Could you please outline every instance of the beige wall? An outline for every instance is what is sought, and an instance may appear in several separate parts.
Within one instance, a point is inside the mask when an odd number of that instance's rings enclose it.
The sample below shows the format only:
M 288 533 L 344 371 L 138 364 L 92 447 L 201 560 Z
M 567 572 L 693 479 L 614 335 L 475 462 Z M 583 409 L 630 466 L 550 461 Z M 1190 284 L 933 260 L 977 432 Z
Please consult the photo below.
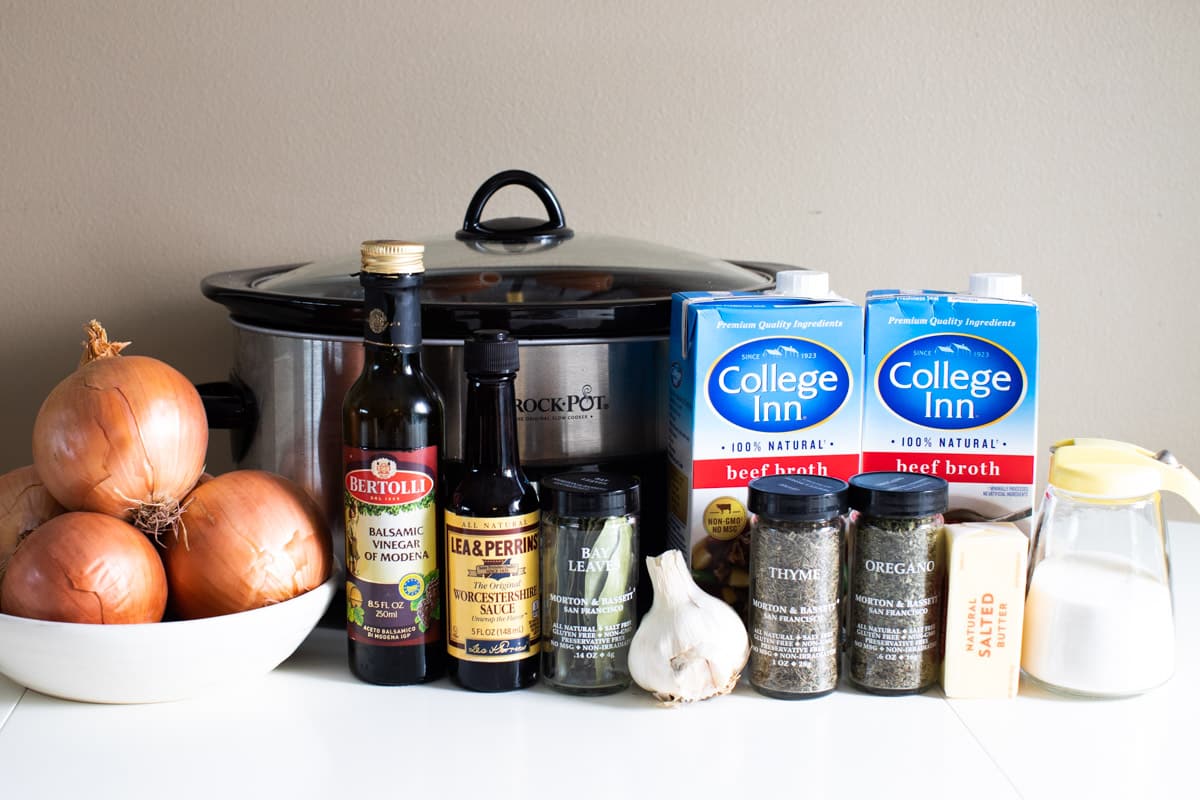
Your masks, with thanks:
M 729 257 L 781 261 L 828 269 L 844 295 L 895 284 L 958 288 L 974 270 L 1020 270 L 1044 309 L 1042 443 L 1072 435 L 1105 435 L 1172 449 L 1199 469 L 1197 297 L 1200 282 L 1200 4 L 1192 0 L 997 2 L 489 2 L 0 2 L 0 271 L 2 275 L 0 468 L 29 463 L 29 430 L 41 398 L 74 364 L 83 321 L 97 316 L 142 353 L 166 358 L 199 382 L 225 377 L 233 343 L 223 310 L 201 296 L 198 282 L 215 271 L 353 253 L 362 238 L 448 233 L 460 224 L 466 201 L 482 179 L 503 168 L 526 167 L 552 183 L 576 229 L 627 235 Z M 227 468 L 227 440 L 218 436 L 209 463 Z

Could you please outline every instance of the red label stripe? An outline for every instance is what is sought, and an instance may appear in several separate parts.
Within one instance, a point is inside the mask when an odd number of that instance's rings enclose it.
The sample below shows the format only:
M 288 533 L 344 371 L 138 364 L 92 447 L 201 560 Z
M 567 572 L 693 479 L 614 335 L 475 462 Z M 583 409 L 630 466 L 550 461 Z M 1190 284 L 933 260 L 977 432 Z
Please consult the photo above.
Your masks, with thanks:
M 707 460 L 695 462 L 693 472 L 693 489 L 704 489 L 743 486 L 753 479 L 766 476 L 789 474 L 809 474 L 848 479 L 858 472 L 859 458 L 857 453 L 848 454 L 777 457 L 758 457 L 721 460 Z
M 886 471 L 899 471 L 935 475 L 957 483 L 991 483 L 1030 484 L 1034 482 L 1035 456 L 986 454 L 887 452 L 863 452 L 862 466 L 863 472 Z

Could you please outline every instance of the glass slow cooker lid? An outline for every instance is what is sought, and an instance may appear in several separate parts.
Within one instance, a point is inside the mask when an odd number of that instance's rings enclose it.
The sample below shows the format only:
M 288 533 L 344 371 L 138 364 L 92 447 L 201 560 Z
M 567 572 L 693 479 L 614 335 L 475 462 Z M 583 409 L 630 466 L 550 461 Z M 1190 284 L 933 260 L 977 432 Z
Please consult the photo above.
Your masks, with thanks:
M 775 266 L 736 263 L 650 243 L 611 236 L 577 234 L 567 226 L 556 197 L 546 184 L 530 173 L 514 170 L 497 174 L 482 185 L 469 203 L 462 228 L 454 235 L 424 239 L 426 274 L 422 291 L 422 320 L 426 339 L 460 338 L 478 327 L 506 327 L 519 336 L 662 335 L 669 329 L 669 305 L 672 292 L 760 290 L 773 286 Z M 360 259 L 357 254 L 340 259 L 212 275 L 201 285 L 205 295 L 228 306 L 235 317 L 247 323 L 293 330 L 360 335 L 362 291 L 358 278 Z M 496 191 L 512 184 L 530 189 L 548 213 L 546 221 L 517 217 L 482 220 L 483 208 Z
M 425 273 L 422 297 L 427 302 L 460 304 L 587 303 L 606 305 L 632 300 L 663 299 L 680 290 L 734 290 L 770 287 L 771 277 L 730 262 L 630 239 L 594 235 L 573 237 L 560 246 L 520 245 L 479 251 L 470 244 L 448 237 L 425 239 Z M 322 299 L 363 299 L 358 277 L 360 259 L 355 256 L 332 261 L 315 262 L 260 278 L 251 287 L 263 292 Z

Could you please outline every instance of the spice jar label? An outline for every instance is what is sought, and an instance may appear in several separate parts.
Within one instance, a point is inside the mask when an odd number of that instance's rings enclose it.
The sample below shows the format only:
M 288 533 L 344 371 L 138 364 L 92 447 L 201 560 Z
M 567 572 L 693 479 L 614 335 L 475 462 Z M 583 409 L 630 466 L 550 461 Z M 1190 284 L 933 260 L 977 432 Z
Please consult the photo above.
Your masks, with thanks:
M 415 645 L 440 639 L 440 626 L 432 624 L 441 618 L 441 579 L 436 560 L 438 530 L 436 501 L 437 447 L 430 447 L 409 451 L 388 451 L 345 447 L 344 452 L 345 475 L 344 492 L 346 547 L 348 635 L 355 641 L 377 645 Z
M 623 687 L 628 684 L 627 652 L 634 632 L 637 583 L 635 531 L 631 521 L 623 517 L 582 520 L 565 520 L 552 514 L 545 514 L 542 527 L 544 554 L 543 587 L 546 609 L 543 673 L 546 681 L 567 691 Z
M 850 676 L 858 685 L 875 690 L 892 691 L 919 690 L 932 684 L 938 676 L 941 661 L 943 592 L 945 569 L 944 543 L 940 518 L 934 521 L 877 518 L 867 522 L 860 517 L 854 535 L 849 614 Z
M 750 679 L 755 687 L 770 693 L 789 695 L 807 695 L 832 691 L 838 682 L 839 634 L 839 583 L 841 575 L 841 529 L 834 521 L 791 522 L 764 520 L 760 516 L 753 534 L 751 611 L 749 627 L 752 647 Z
M 462 660 L 490 663 L 520 660 L 538 653 L 540 648 L 539 528 L 540 513 L 536 512 L 510 517 L 466 517 L 447 511 L 445 515 L 446 566 L 452 588 L 448 597 L 447 644 L 449 654 Z

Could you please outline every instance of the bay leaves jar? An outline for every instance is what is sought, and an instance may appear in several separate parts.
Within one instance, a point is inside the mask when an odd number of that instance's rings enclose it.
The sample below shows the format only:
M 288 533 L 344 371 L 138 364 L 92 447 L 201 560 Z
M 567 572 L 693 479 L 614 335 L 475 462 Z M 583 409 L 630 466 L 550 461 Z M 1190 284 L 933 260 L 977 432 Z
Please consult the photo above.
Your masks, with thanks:
M 539 484 L 542 506 L 541 529 L 541 561 L 543 625 L 542 679 L 553 688 L 570 694 L 593 695 L 615 693 L 631 686 L 627 654 L 635 630 L 638 572 L 638 525 L 641 489 L 636 478 L 610 473 L 581 471 L 550 476 Z
M 826 695 L 835 689 L 839 678 L 840 636 L 840 609 L 845 522 L 848 505 L 848 483 L 835 478 L 803 475 L 781 475 L 758 478 L 749 484 L 748 506 L 754 516 L 750 536 L 750 588 L 749 629 L 751 647 L 749 680 L 752 686 L 763 695 L 784 699 L 801 699 Z
M 850 538 L 847 643 L 850 681 L 860 689 L 877 694 L 892 695 L 922 693 L 938 680 L 943 644 L 946 565 L 943 516 L 948 506 L 948 482 L 940 477 L 902 472 L 877 472 L 855 475 L 849 482 L 849 501 L 852 509 Z

